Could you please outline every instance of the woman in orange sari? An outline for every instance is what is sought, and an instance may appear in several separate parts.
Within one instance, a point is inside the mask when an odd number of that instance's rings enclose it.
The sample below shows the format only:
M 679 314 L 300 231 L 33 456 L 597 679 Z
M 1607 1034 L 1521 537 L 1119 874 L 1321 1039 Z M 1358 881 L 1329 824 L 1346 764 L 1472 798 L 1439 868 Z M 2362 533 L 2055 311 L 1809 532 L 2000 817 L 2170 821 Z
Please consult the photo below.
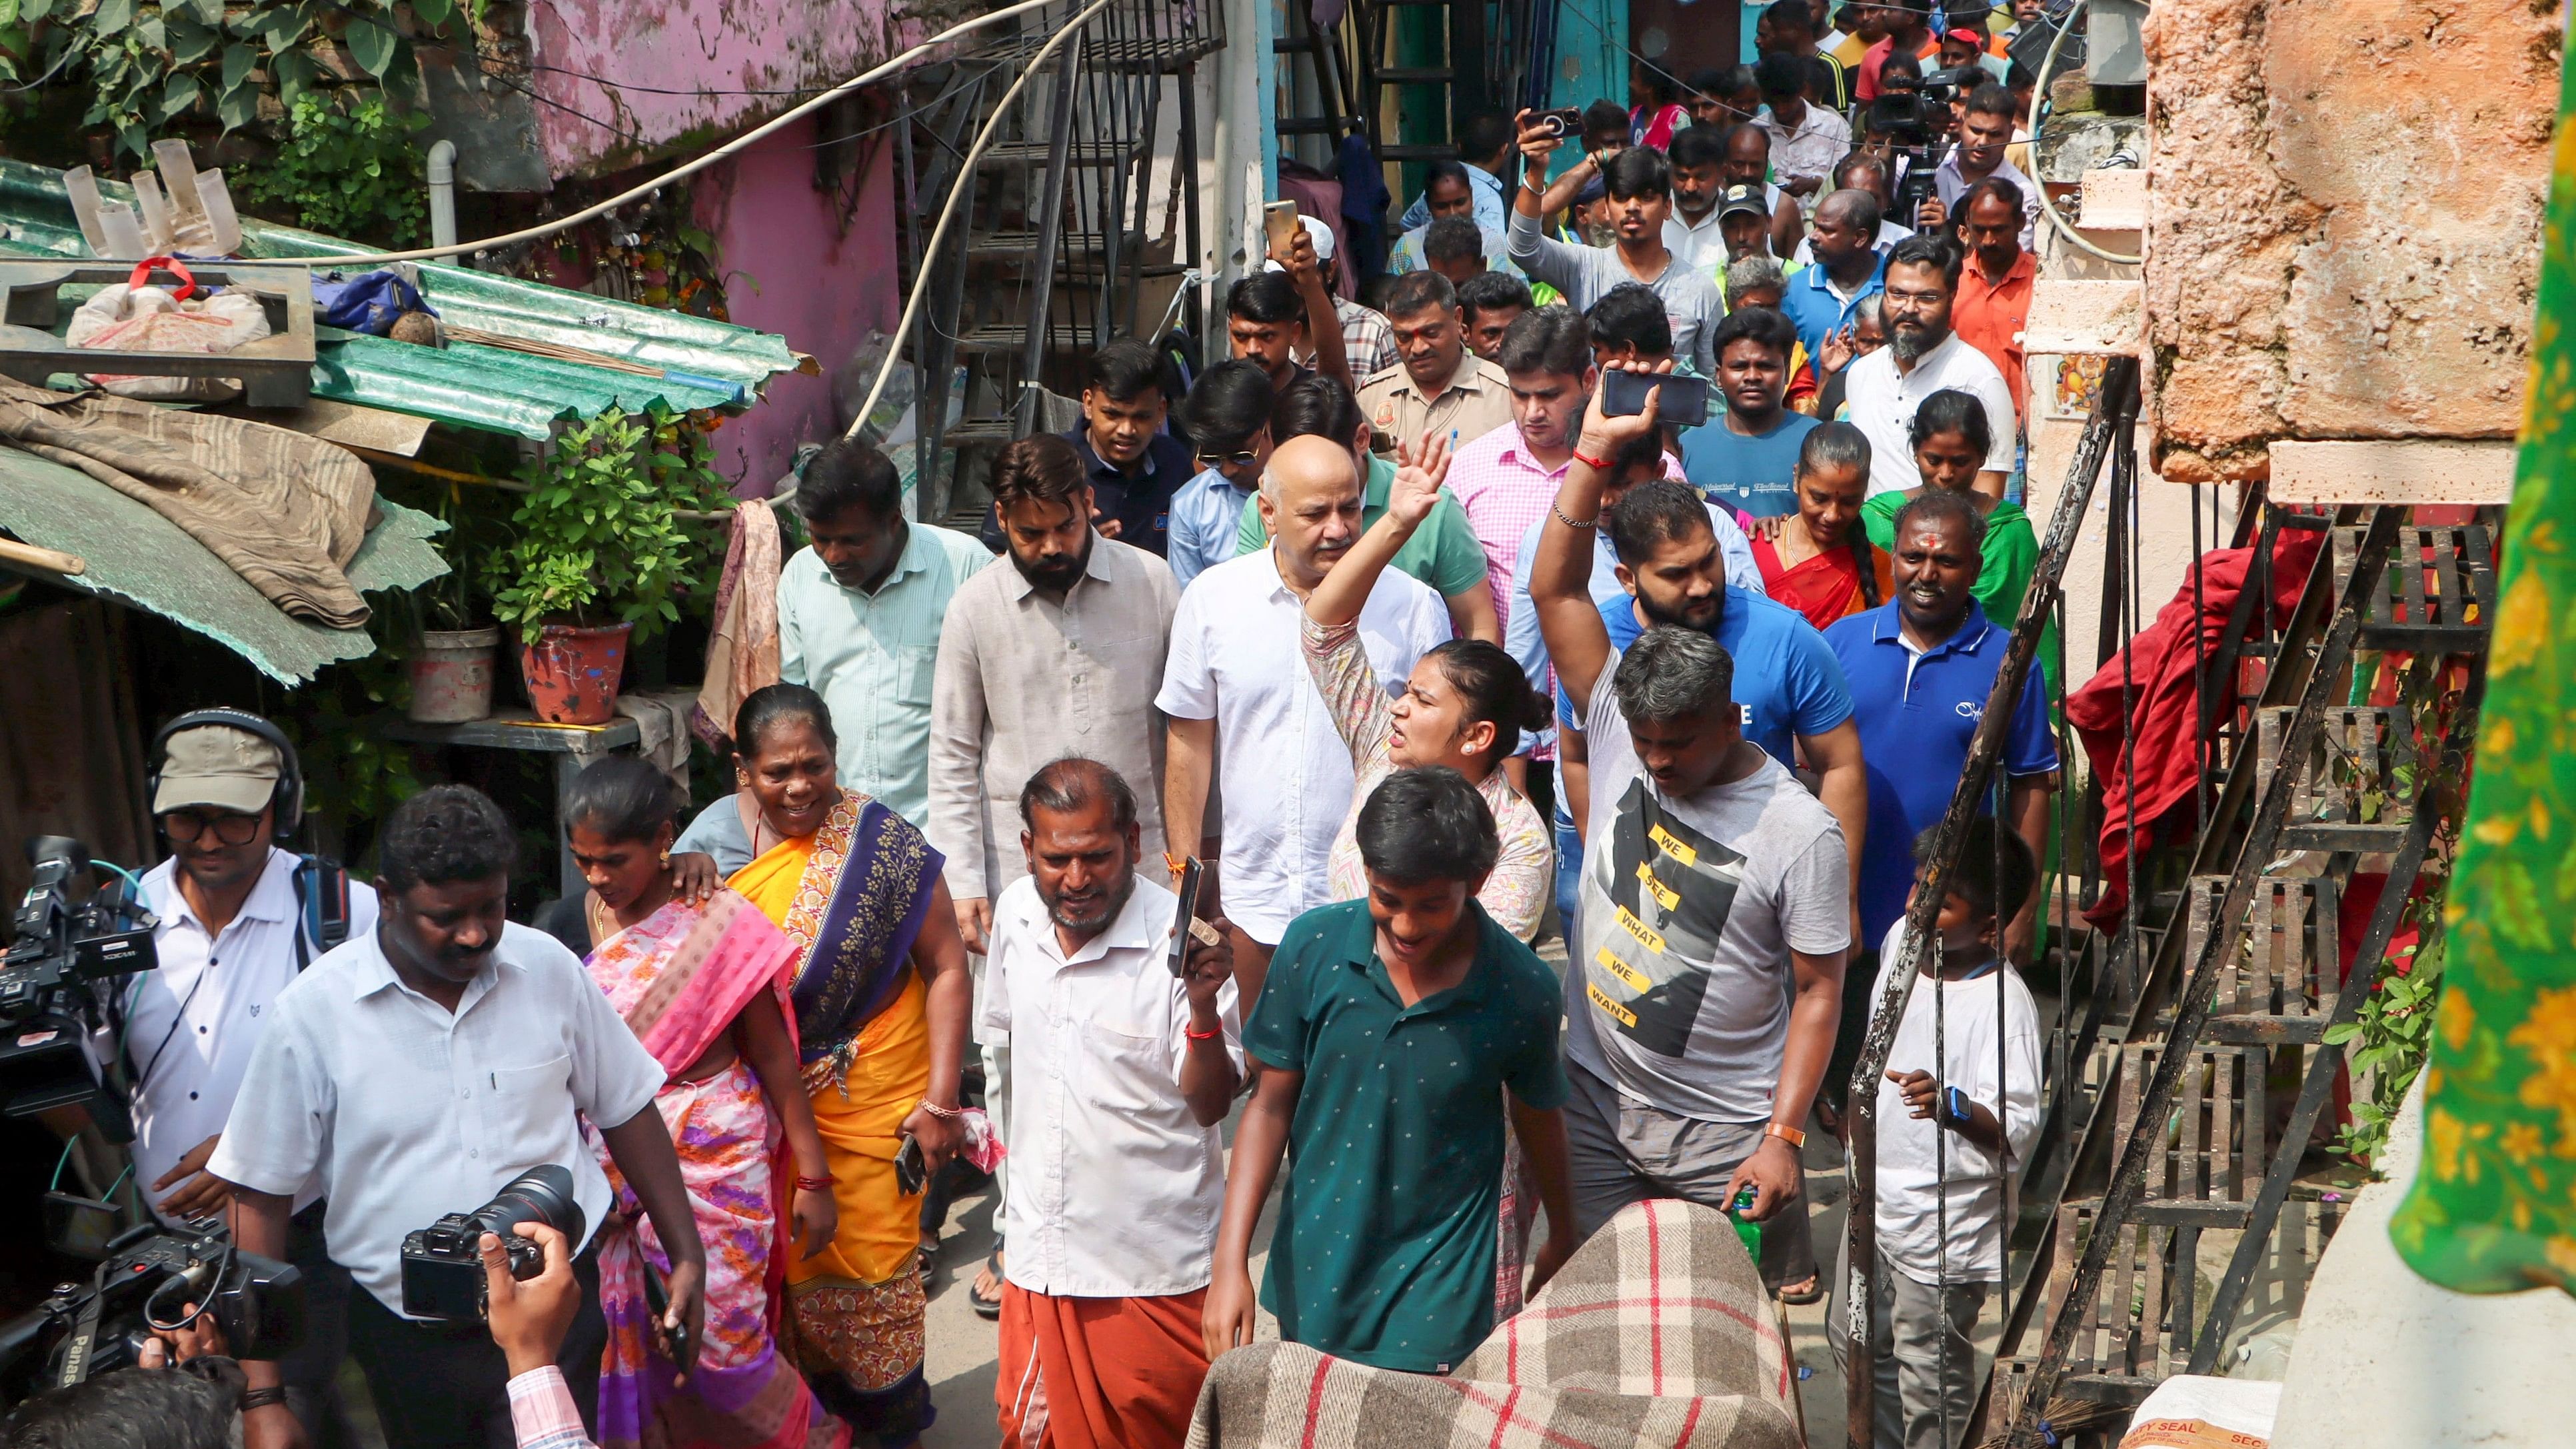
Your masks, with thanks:
M 819 1251 L 798 1255 L 787 1270 L 788 1340 L 823 1405 L 891 1449 L 913 1444 L 933 1416 L 922 1368 L 924 1297 L 917 1265 L 920 1181 L 898 1173 L 897 1160 L 914 1143 L 924 1180 L 938 1171 L 962 1140 L 958 1094 L 972 988 L 937 853 L 914 827 L 873 799 L 845 794 L 835 783 L 835 737 L 824 700 L 805 686 L 780 684 L 753 692 L 738 710 L 734 735 L 738 779 L 757 807 L 757 839 L 776 839 L 728 882 L 784 930 L 796 949 L 789 989 L 805 1084 L 830 1170 L 823 1186 L 837 1206 L 837 1231 Z
M 1799 611 L 1816 629 L 1881 603 L 1893 594 L 1890 556 L 1872 545 L 1861 522 L 1870 468 L 1870 448 L 1866 437 L 1854 424 L 1827 422 L 1810 431 L 1802 444 L 1794 480 L 1796 511 L 1756 521 L 1747 534 L 1769 598 Z
M 791 1195 L 790 1183 L 826 1179 L 830 1169 L 802 1081 L 787 990 L 796 949 L 784 934 L 741 895 L 725 889 L 698 903 L 679 887 L 669 849 L 681 800 L 668 777 L 639 757 L 613 756 L 590 765 L 574 782 L 563 810 L 570 850 L 592 889 L 572 902 L 584 922 L 579 941 L 594 980 L 670 1077 L 655 1101 L 671 1132 L 707 1260 L 705 1327 L 684 1386 L 652 1326 L 647 1281 L 670 1270 L 658 1239 L 594 1132 L 593 1141 L 617 1193 L 615 1216 L 600 1236 L 600 1298 L 609 1336 L 599 1381 L 598 1443 L 610 1449 L 847 1449 L 850 1427 L 822 1410 L 803 1378 L 777 1351 L 791 1223 L 796 1244 L 819 1248 L 836 1234 L 836 1204 L 827 1192 Z

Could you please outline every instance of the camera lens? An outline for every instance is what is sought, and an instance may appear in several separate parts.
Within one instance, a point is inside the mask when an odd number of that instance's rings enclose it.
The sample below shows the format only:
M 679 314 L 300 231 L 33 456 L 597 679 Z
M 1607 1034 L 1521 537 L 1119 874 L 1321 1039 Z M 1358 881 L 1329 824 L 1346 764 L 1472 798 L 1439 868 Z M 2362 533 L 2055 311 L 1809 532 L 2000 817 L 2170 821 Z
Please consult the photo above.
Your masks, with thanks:
M 564 1234 L 570 1245 L 578 1246 L 585 1226 L 585 1217 L 576 1199 L 571 1174 L 562 1166 L 547 1164 L 534 1167 L 502 1187 L 488 1204 L 471 1215 L 483 1231 L 507 1235 L 529 1222 L 541 1222 Z

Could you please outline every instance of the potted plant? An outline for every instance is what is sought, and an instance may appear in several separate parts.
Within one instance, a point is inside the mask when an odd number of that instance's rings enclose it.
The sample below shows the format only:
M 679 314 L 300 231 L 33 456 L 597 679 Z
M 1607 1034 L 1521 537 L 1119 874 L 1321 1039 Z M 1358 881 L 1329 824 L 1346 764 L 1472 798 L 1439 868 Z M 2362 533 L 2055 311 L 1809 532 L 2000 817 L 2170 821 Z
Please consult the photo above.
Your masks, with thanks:
M 466 724 L 489 717 L 501 630 L 490 619 L 477 590 L 494 549 L 492 535 L 500 524 L 492 515 L 467 513 L 452 507 L 440 510 L 447 527 L 439 548 L 449 565 L 449 572 L 418 597 L 418 647 L 407 662 L 411 692 L 406 714 L 417 723 Z
M 650 427 L 614 409 L 561 431 L 540 461 L 521 473 L 528 492 L 512 517 L 516 540 L 495 556 L 489 568 L 495 619 L 517 631 L 528 698 L 538 718 L 553 723 L 599 724 L 612 717 L 630 635 L 640 628 L 649 632 L 679 617 L 675 595 L 685 581 L 694 546 L 675 513 L 680 502 L 655 476 Z

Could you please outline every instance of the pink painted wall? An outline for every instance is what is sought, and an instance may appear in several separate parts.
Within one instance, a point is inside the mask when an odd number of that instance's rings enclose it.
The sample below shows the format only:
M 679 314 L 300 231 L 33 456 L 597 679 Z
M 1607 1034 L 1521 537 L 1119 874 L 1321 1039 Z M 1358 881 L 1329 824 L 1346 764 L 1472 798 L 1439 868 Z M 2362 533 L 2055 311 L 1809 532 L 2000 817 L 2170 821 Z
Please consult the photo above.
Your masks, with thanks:
M 800 95 L 699 93 L 705 91 L 797 92 L 830 86 L 890 56 L 886 0 L 529 0 L 525 27 L 540 105 L 536 109 L 540 146 L 555 177 L 620 170 L 658 152 L 689 150 L 739 133 L 796 103 Z
M 836 436 L 830 377 L 874 331 L 892 333 L 902 308 L 895 261 L 893 148 L 877 147 L 846 230 L 839 215 L 840 195 L 814 188 L 815 122 L 803 120 L 696 179 L 693 188 L 698 224 L 715 237 L 727 279 L 727 302 L 732 322 L 783 335 L 791 348 L 817 358 L 823 375 L 782 374 L 772 379 L 761 402 L 714 433 L 719 469 L 758 496 L 788 468 L 797 444 Z
M 646 171 L 746 132 L 797 103 L 799 94 L 702 94 L 706 91 L 797 92 L 829 87 L 877 63 L 917 38 L 918 27 L 888 16 L 891 0 L 530 0 L 524 23 L 540 96 L 554 103 L 536 107 L 540 146 L 555 177 Z M 892 332 L 902 306 L 895 265 L 892 147 L 877 143 L 865 151 L 865 184 L 845 219 L 842 196 L 815 186 L 817 126 L 847 112 L 837 106 L 801 120 L 690 180 L 697 223 L 717 239 L 731 321 L 784 335 L 790 346 L 819 360 L 823 376 L 782 375 L 772 380 L 761 403 L 714 434 L 719 469 L 747 494 L 762 494 L 789 467 L 796 445 L 835 436 L 830 377 L 875 330 Z

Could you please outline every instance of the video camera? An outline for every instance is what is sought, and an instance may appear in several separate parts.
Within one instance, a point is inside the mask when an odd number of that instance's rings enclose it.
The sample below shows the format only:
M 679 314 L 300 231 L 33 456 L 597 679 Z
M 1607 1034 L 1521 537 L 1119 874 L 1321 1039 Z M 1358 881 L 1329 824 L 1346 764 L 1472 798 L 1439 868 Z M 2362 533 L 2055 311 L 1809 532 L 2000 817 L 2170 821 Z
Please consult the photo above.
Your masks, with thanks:
M 27 846 L 35 877 L 11 918 L 12 941 L 0 959 L 0 1112 L 24 1116 L 79 1103 L 111 1142 L 131 1141 L 132 1126 L 114 1043 L 122 1025 L 121 994 L 107 983 L 155 967 L 154 918 L 122 881 L 81 900 L 73 885 L 90 864 L 89 851 L 78 839 L 37 835 Z
M 544 1269 L 541 1246 L 516 1230 L 533 1221 L 551 1226 L 578 1244 L 586 1224 L 568 1169 L 548 1163 L 529 1170 L 499 1189 L 489 1203 L 469 1213 L 452 1213 L 406 1235 L 401 1250 L 403 1312 L 418 1318 L 482 1321 L 486 1316 L 488 1285 L 479 1250 L 480 1236 L 487 1231 L 500 1237 L 514 1279 L 530 1280 Z
M 243 1359 L 275 1359 L 296 1346 L 303 1333 L 305 1304 L 301 1271 L 291 1265 L 237 1250 L 223 1224 L 209 1218 L 170 1233 L 154 1223 L 140 1225 L 110 1241 L 89 1283 L 62 1283 L 42 1305 L 0 1326 L 0 1398 L 10 1402 L 135 1364 L 153 1329 L 173 1331 L 210 1314 L 222 1330 L 228 1354 Z

